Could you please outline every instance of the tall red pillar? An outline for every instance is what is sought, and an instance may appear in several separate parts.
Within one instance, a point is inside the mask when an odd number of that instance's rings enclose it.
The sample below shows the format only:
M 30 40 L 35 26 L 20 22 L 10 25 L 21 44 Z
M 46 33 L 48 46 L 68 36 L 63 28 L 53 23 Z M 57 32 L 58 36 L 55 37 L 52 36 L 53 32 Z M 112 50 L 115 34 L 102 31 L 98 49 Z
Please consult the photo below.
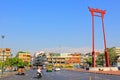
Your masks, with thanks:
M 105 51 L 104 50 L 105 54 L 106 67 L 108 67 L 110 66 L 109 62 L 109 58 L 108 53 L 106 46 L 106 39 L 104 25 L 104 15 L 106 12 L 106 10 L 101 10 L 88 7 L 89 11 L 91 12 L 92 18 L 92 67 L 95 67 L 96 65 L 95 53 L 94 46 L 94 16 L 101 17 L 102 19 L 102 28 L 104 41 L 104 49 Z M 99 13 L 97 14 L 94 13 Z

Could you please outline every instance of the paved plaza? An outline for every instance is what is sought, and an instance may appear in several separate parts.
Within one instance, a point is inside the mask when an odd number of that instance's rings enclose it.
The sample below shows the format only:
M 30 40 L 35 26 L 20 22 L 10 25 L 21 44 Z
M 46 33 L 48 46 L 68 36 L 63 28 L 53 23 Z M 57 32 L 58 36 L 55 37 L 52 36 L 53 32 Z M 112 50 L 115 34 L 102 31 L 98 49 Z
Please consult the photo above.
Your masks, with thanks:
M 99 74 L 112 75 L 116 75 L 120 76 L 120 70 L 118 71 L 91 71 L 82 69 L 78 69 L 72 68 L 74 69 L 65 69 L 67 70 L 78 71 L 83 72 L 94 73 Z

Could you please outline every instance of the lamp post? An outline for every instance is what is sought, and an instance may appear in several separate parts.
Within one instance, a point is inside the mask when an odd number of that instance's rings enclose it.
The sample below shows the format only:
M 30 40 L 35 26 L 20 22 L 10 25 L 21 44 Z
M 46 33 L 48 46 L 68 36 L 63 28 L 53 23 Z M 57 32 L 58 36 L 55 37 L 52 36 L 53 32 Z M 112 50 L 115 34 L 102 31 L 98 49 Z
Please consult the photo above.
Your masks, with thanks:
M 4 53 L 5 51 L 3 49 L 3 39 L 6 37 L 3 35 L 1 36 L 2 40 L 2 51 L 3 55 L 1 56 L 3 57 L 2 64 L 2 74 L 3 74 L 4 62 Z

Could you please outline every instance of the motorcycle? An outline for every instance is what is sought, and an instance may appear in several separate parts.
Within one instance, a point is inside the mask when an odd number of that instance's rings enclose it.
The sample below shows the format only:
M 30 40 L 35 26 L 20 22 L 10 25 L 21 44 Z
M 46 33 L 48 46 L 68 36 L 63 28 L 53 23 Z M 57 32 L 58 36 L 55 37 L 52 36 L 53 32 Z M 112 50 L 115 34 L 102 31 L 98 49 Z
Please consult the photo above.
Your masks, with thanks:
M 42 74 L 38 72 L 37 73 L 37 77 L 38 79 L 42 77 Z

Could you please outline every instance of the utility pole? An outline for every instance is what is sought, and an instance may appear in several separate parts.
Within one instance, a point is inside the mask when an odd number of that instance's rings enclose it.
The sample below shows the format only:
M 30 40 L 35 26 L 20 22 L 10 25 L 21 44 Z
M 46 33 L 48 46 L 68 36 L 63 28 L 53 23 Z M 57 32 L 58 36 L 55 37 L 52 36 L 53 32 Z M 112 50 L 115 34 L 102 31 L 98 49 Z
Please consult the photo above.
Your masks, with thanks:
M 3 75 L 4 63 L 4 51 L 5 53 L 4 48 L 3 45 L 4 47 L 3 42 L 3 41 L 5 37 L 4 35 L 1 36 L 2 40 L 2 73 Z

